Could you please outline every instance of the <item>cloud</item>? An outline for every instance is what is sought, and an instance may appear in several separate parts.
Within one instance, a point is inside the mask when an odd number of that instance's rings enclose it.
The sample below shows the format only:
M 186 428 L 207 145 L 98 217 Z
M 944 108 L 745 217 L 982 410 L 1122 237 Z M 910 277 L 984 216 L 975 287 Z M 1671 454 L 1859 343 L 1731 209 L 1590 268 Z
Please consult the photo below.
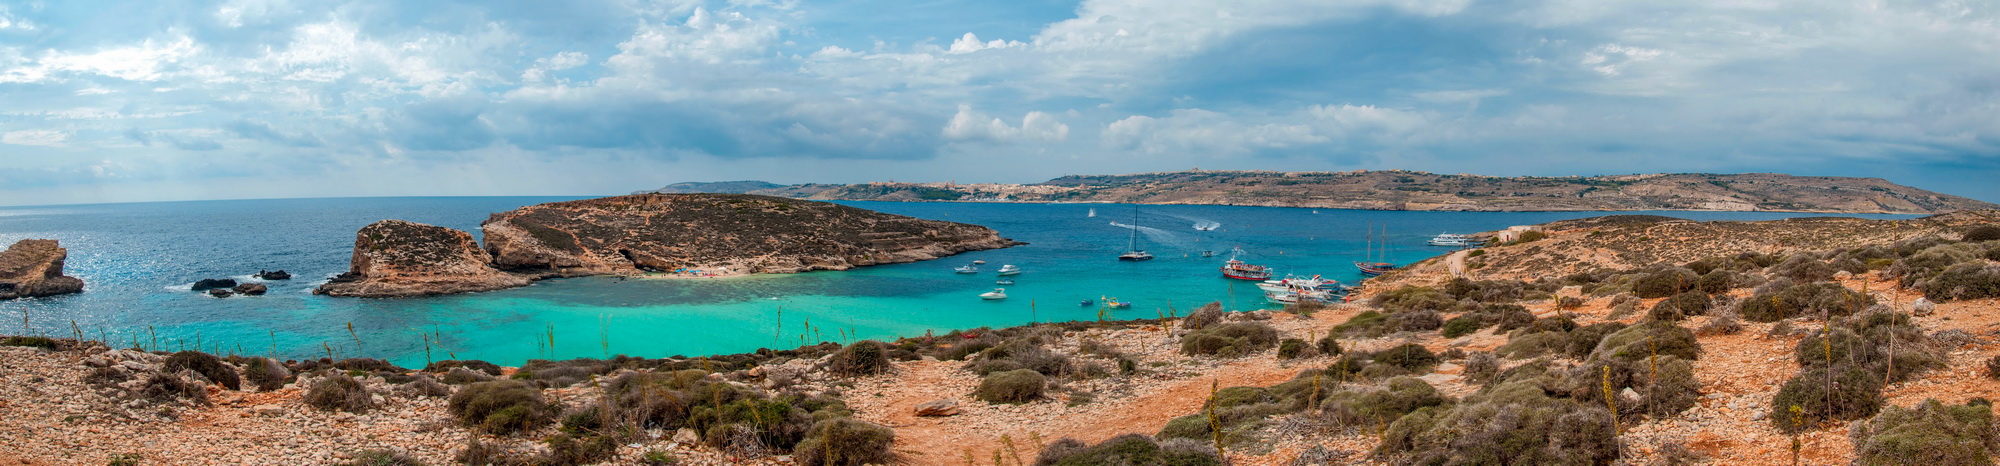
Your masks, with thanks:
M 88 53 L 49 52 L 26 63 L 0 70 L 0 83 L 31 83 L 77 75 L 97 75 L 132 81 L 157 81 L 169 77 L 173 67 L 182 61 L 196 55 L 200 50 L 189 37 L 181 36 L 169 42 L 159 42 L 149 39 L 135 46 L 107 48 Z
M 62 147 L 69 136 L 67 132 L 55 130 L 19 130 L 0 133 L 0 143 L 16 145 L 31 146 Z
M 322 147 L 325 142 L 310 133 L 292 134 L 279 131 L 267 123 L 244 120 L 238 120 L 225 125 L 224 129 L 242 138 L 257 141 L 277 144 L 283 146 L 298 148 Z
M 943 135 L 947 140 L 964 141 L 1010 142 L 1020 141 L 1060 142 L 1068 139 L 1069 127 L 1051 115 L 1040 111 L 1031 111 L 1024 116 L 1019 126 L 1013 126 L 1002 120 L 975 112 L 970 105 L 960 104 L 957 112 L 944 126 Z

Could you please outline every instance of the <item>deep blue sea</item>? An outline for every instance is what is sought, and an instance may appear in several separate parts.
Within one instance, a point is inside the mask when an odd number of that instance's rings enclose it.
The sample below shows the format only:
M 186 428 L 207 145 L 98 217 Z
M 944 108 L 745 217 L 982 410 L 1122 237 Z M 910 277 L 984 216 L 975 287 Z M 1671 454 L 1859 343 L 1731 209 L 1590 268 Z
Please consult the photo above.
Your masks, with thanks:
M 869 267 L 848 271 L 698 280 L 627 280 L 599 277 L 542 281 L 525 288 L 455 296 L 402 299 L 362 299 L 313 296 L 310 288 L 347 268 L 356 229 L 380 219 L 402 219 L 471 231 L 490 214 L 568 197 L 426 197 L 212 201 L 0 208 L 0 246 L 25 238 L 57 238 L 69 251 L 67 273 L 87 281 L 84 294 L 0 302 L 0 333 L 98 337 L 122 345 L 300 358 L 321 356 L 385 358 L 405 366 L 422 366 L 426 360 L 481 359 L 512 366 L 533 358 L 726 354 L 824 341 L 879 339 L 977 327 L 1098 318 L 1099 308 L 1078 303 L 1112 296 L 1136 304 L 1109 317 L 1149 318 L 1221 300 L 1234 310 L 1267 307 L 1253 285 L 1220 277 L 1217 268 L 1233 247 L 1245 251 L 1244 260 L 1292 274 L 1330 276 L 1350 283 L 1360 278 L 1350 263 L 1363 257 L 1367 226 L 1388 227 L 1386 254 L 1390 262 L 1407 263 L 1449 251 L 1423 243 L 1438 232 L 1469 233 L 1608 213 L 1600 212 L 1480 213 L 1373 211 L 1217 206 L 1143 206 L 1136 209 L 1145 247 L 1160 258 L 1138 263 L 1116 261 L 1132 230 L 1110 223 L 1133 224 L 1135 206 L 1104 204 L 918 203 L 850 202 L 845 204 L 903 215 L 984 225 L 1030 245 L 964 254 L 928 262 Z M 196 279 L 222 277 L 246 281 L 260 269 L 285 269 L 297 278 L 269 283 L 268 296 L 219 299 L 186 290 Z M 982 301 L 977 295 L 996 287 L 994 271 L 1004 263 L 1023 267 L 1004 301 Z M 1764 220 L 1802 215 L 1777 213 L 1639 212 L 1704 220 Z M 954 274 L 952 267 L 987 260 L 980 274 Z M 1196 231 L 1195 224 L 1221 223 L 1215 231 Z M 1223 253 L 1200 258 L 1202 249 Z

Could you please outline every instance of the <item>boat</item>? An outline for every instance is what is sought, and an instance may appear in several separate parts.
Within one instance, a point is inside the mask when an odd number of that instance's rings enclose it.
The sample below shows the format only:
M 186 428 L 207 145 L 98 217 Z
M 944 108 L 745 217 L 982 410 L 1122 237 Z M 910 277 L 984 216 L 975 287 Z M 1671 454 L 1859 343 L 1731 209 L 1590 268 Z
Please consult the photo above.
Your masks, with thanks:
M 1102 297 L 1101 300 L 1107 308 L 1114 309 L 1123 309 L 1131 307 L 1131 303 L 1120 301 L 1116 298 Z
M 1300 302 L 1311 302 L 1328 303 L 1333 301 L 1333 293 L 1324 291 L 1302 290 L 1288 290 L 1277 292 L 1268 292 L 1264 295 L 1268 301 L 1279 304 L 1294 304 Z
M 1090 208 L 1088 212 L 1087 217 L 1096 217 L 1096 213 L 1094 208 Z
M 1093 305 L 1095 301 L 1086 299 L 1081 301 L 1080 306 L 1083 307 L 1088 307 Z
M 1200 252 L 1201 257 L 1212 257 L 1217 255 L 1216 251 L 1210 250 L 1204 250 Z
M 996 285 L 1013 285 L 1016 283 L 1012 280 L 1006 279 L 1000 279 L 995 282 Z
M 1462 247 L 1470 247 L 1480 245 L 1481 241 L 1470 236 L 1457 234 L 1446 233 L 1442 233 L 1427 241 L 1428 244 L 1435 246 Z
M 978 265 L 982 265 L 986 263 L 986 261 L 982 260 L 977 260 L 973 261 L 973 264 Z
M 1007 298 L 1004 288 L 995 288 L 994 290 L 989 292 L 980 294 L 979 297 L 985 300 L 1002 300 Z
M 967 265 L 954 268 L 955 272 L 959 274 L 972 274 L 978 272 L 978 268 L 974 265 Z
M 1303 277 L 1288 276 L 1282 279 L 1267 280 L 1258 284 L 1259 288 L 1267 293 L 1292 290 L 1314 290 L 1334 292 L 1342 292 L 1347 288 L 1336 280 L 1326 279 L 1318 275 Z
M 1244 280 L 1265 280 L 1270 278 L 1272 274 L 1271 270 L 1267 267 L 1245 263 L 1237 258 L 1244 252 L 1239 247 L 1233 250 L 1231 258 L 1227 260 L 1220 269 L 1223 275 L 1228 278 Z
M 1133 217 L 1134 221 L 1131 227 L 1130 241 L 1128 245 L 1128 251 L 1118 256 L 1118 260 L 1123 261 L 1144 261 L 1153 259 L 1154 256 L 1139 248 L 1138 239 L 1139 234 L 1138 215 L 1138 208 L 1135 204 Z
M 1008 264 L 1002 266 L 998 271 L 998 275 L 1005 276 L 1017 275 L 1021 273 L 1021 269 L 1014 265 Z
M 1396 264 L 1376 260 L 1372 260 L 1375 253 L 1372 239 L 1374 230 L 1372 224 L 1368 225 L 1369 234 L 1365 248 L 1363 261 L 1355 261 L 1354 266 L 1364 275 L 1371 276 L 1378 276 L 1398 268 Z M 1386 256 L 1386 225 L 1384 231 L 1385 243 L 1380 253 Z
M 1200 231 L 1212 231 L 1217 229 L 1222 225 L 1218 222 L 1199 222 L 1192 225 L 1192 229 Z

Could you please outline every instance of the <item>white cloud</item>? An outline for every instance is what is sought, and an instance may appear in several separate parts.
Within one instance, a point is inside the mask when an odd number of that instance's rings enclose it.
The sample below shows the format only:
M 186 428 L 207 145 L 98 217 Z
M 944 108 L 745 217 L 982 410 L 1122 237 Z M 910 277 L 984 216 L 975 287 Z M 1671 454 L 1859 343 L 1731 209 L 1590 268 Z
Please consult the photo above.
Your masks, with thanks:
M 16 145 L 58 147 L 63 146 L 69 136 L 67 132 L 56 130 L 20 130 L 0 133 L 0 143 Z
M 589 59 L 588 55 L 580 52 L 566 51 L 547 58 L 538 58 L 532 66 L 522 74 L 522 81 L 539 82 L 544 81 L 546 72 L 564 70 L 578 67 L 588 63 Z
M 943 135 L 947 140 L 969 141 L 1011 142 L 1018 141 L 1057 142 L 1067 140 L 1070 128 L 1052 115 L 1039 111 L 1030 111 L 1023 117 L 1021 125 L 1014 126 L 998 118 L 991 117 L 974 111 L 971 106 L 962 104 L 943 129 Z
M 983 50 L 1021 47 L 1027 44 L 1017 41 L 1010 41 L 998 39 L 982 43 L 974 33 L 968 32 L 953 42 L 946 53 L 955 54 L 965 54 Z
M 135 46 L 106 48 L 90 53 L 72 53 L 49 51 L 38 58 L 30 60 L 33 64 L 20 64 L 0 71 L 0 82 L 30 83 L 62 78 L 66 74 L 92 74 L 133 81 L 154 81 L 168 78 L 172 67 L 200 52 L 200 48 L 188 36 L 181 36 L 170 42 L 159 42 L 149 39 Z

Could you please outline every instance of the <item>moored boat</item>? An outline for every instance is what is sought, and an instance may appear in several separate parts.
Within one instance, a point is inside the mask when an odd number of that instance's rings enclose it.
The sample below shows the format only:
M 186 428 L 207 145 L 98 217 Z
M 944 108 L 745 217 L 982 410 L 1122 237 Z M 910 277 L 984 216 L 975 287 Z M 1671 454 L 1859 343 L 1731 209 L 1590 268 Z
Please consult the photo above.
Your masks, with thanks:
M 985 300 L 1002 300 L 1007 298 L 1004 288 L 995 288 L 994 290 L 989 292 L 980 294 L 979 297 Z
M 1464 235 L 1447 233 L 1442 233 L 1427 241 L 1428 244 L 1435 246 L 1462 247 L 1480 246 L 1481 241 L 1468 235 Z
M 1265 280 L 1270 278 L 1272 273 L 1269 268 L 1262 266 L 1249 264 L 1237 259 L 1242 253 L 1242 249 L 1238 248 L 1233 250 L 1232 256 L 1220 269 L 1223 275 L 1228 278 L 1246 280 Z
M 1139 232 L 1138 217 L 1138 207 L 1134 205 L 1133 224 L 1128 227 L 1131 229 L 1128 251 L 1118 256 L 1118 260 L 1123 261 L 1144 261 L 1153 259 L 1154 256 L 1139 248 L 1138 239 Z M 1112 224 L 1117 225 L 1113 221 Z
M 1021 273 L 1021 268 L 1011 264 L 1005 264 L 998 271 L 998 275 L 1005 276 L 1017 275 Z
M 954 268 L 955 272 L 961 274 L 972 274 L 978 272 L 978 268 L 973 265 L 967 265 Z

